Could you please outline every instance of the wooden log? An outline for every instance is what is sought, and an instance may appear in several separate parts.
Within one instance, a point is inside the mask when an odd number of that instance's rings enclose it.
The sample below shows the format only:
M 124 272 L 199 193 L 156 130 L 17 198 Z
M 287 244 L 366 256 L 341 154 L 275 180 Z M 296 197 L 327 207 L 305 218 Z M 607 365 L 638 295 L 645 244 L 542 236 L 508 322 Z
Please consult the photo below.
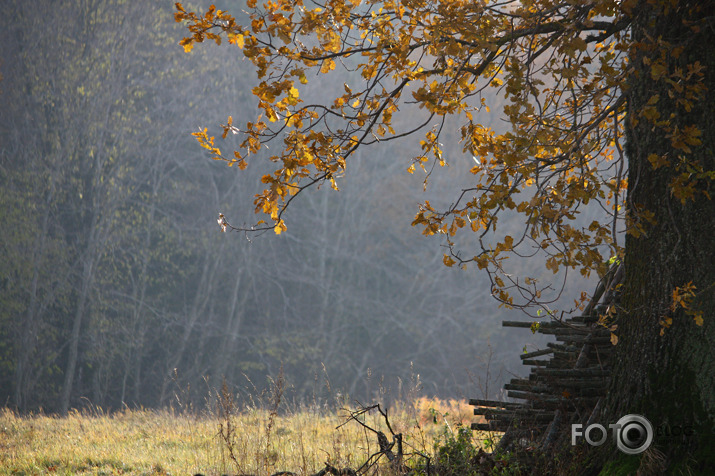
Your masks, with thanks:
M 580 348 L 581 347 L 571 346 L 550 342 L 545 345 L 550 348 L 563 352 L 577 352 Z
M 531 358 L 550 354 L 554 352 L 554 348 L 545 348 L 547 349 L 543 349 L 527 353 L 524 353 L 519 356 L 522 360 Z
M 561 420 L 562 416 L 561 412 L 558 408 L 555 412 L 553 420 L 549 424 L 545 432 L 545 435 L 541 447 L 541 451 L 546 451 L 556 438 L 559 427 L 561 424 Z
M 535 366 L 544 366 L 544 367 L 552 361 L 548 360 L 544 360 L 528 359 L 526 359 L 521 361 L 524 365 Z
M 519 403 L 510 403 L 487 400 L 469 400 L 475 407 L 474 414 L 485 416 L 489 422 L 472 424 L 473 429 L 494 431 L 498 428 L 507 433 L 515 431 L 530 431 L 542 436 L 542 447 L 547 448 L 553 439 L 549 437 L 549 432 L 557 431 L 562 421 L 573 421 L 575 411 L 593 417 L 598 411 L 605 393 L 609 377 L 608 362 L 613 351 L 608 330 L 593 324 L 606 309 L 599 301 L 604 292 L 604 282 L 602 282 L 587 310 L 581 315 L 564 320 L 502 321 L 503 327 L 530 328 L 537 324 L 539 333 L 555 336 L 556 342 L 547 343 L 546 348 L 520 354 L 523 364 L 533 366 L 528 378 L 513 379 L 504 386 L 508 397 L 523 401 Z M 545 355 L 546 359 L 536 359 Z
M 535 393 L 547 393 L 551 391 L 549 386 L 541 384 L 542 385 L 530 383 L 524 384 L 515 384 L 509 383 L 504 385 L 504 390 L 529 391 Z
M 538 409 L 552 411 L 559 409 L 566 412 L 566 414 L 570 415 L 577 409 L 581 410 L 585 408 L 591 408 L 596 402 L 599 397 L 578 397 L 572 396 L 567 399 L 565 398 L 559 402 L 549 401 L 534 401 L 532 405 L 534 409 Z
M 599 398 L 591 413 L 587 422 L 586 427 L 590 426 L 591 424 L 595 422 L 596 418 L 598 418 L 601 408 L 602 402 L 602 398 Z
M 524 328 L 528 328 L 530 329 L 532 325 L 538 324 L 540 328 L 541 327 L 550 325 L 549 321 L 502 321 L 502 327 Z
M 606 377 L 610 376 L 610 370 L 599 368 L 569 369 L 560 369 L 536 368 L 531 372 L 535 372 L 537 376 L 569 377 L 575 378 L 598 377 Z
M 565 396 L 563 392 L 567 392 L 571 397 L 598 397 L 606 394 L 606 385 L 608 381 L 606 378 L 601 377 L 588 380 L 581 380 L 573 381 L 565 379 L 561 379 L 549 381 L 548 385 L 543 383 L 539 383 L 528 385 L 523 385 L 505 384 L 504 389 L 508 391 L 525 392 L 533 396 L 534 399 L 552 396 L 560 397 Z M 521 398 L 524 396 L 517 393 L 515 398 Z
M 585 335 L 595 337 L 610 337 L 610 330 L 603 328 L 586 328 L 582 329 L 566 328 L 555 328 L 553 329 L 545 329 L 542 334 L 554 335 L 559 336 L 569 336 L 573 335 L 578 336 L 583 336 Z
M 568 320 L 564 321 L 552 320 L 539 321 L 535 320 L 533 321 L 502 321 L 502 327 L 526 328 L 530 328 L 534 325 L 538 324 L 540 329 L 570 328 L 575 329 L 581 328 L 586 329 L 591 327 Z
M 527 391 L 520 391 L 512 390 L 507 392 L 507 397 L 512 398 L 527 400 L 534 400 L 548 398 L 543 394 Z
M 570 335 L 574 334 L 579 335 L 587 335 L 595 331 L 592 328 L 583 326 L 582 328 L 570 327 L 559 327 L 539 329 L 539 332 L 546 335 Z
M 588 362 L 588 354 L 591 346 L 588 344 L 584 344 L 580 352 L 576 362 L 573 368 L 583 368 L 587 366 Z
M 592 324 L 598 321 L 599 317 L 597 314 L 593 313 L 594 314 L 586 315 L 582 316 L 582 320 L 584 324 Z
M 594 308 L 596 308 L 602 295 L 607 291 L 610 284 L 613 280 L 613 276 L 617 273 L 618 269 L 621 266 L 619 262 L 619 265 L 613 264 L 607 272 L 602 278 L 599 282 L 594 293 L 592 298 L 586 308 L 584 312 L 585 315 L 589 315 L 593 313 Z
M 542 410 L 527 409 L 513 410 L 499 410 L 484 408 L 482 409 L 475 409 L 475 415 L 483 415 L 489 420 L 496 419 L 500 419 L 505 417 L 509 417 L 513 419 L 528 419 L 537 418 L 543 420 L 548 416 L 553 417 L 553 412 L 550 412 Z
M 504 432 L 508 428 L 508 424 L 503 423 L 494 421 L 491 421 L 487 423 L 471 423 L 471 430 L 484 431 L 489 431 Z
M 491 421 L 499 421 L 507 424 L 512 424 L 515 422 L 523 424 L 538 423 L 546 423 L 552 420 L 554 416 L 553 412 L 532 412 L 534 411 L 520 415 L 497 414 L 487 418 Z
M 590 343 L 598 345 L 610 343 L 610 336 L 605 336 L 577 335 L 572 334 L 570 335 L 556 335 L 557 340 L 564 342 L 580 344 L 586 343 Z
M 573 368 L 573 361 L 571 360 L 561 359 L 555 360 L 557 359 L 550 361 L 546 367 L 549 368 L 555 368 L 564 369 Z
M 557 378 L 549 381 L 550 385 L 556 388 L 580 389 L 593 388 L 605 390 L 605 384 L 607 381 L 607 377 L 596 377 L 592 378 Z
M 482 415 L 487 417 L 487 419 L 492 420 L 491 416 L 502 415 L 511 415 L 511 416 L 515 415 L 515 410 L 496 409 L 490 408 L 474 408 L 474 415 Z
M 612 304 L 620 293 L 619 287 L 618 285 L 622 283 L 625 275 L 625 269 L 623 263 L 619 263 L 612 277 L 607 285 L 607 290 L 602 302 L 606 305 Z
M 543 408 L 542 405 L 559 405 L 572 403 L 576 400 L 580 400 L 599 397 L 605 395 L 605 391 L 593 388 L 583 391 L 583 395 L 579 395 L 579 389 L 565 389 L 554 387 L 547 393 L 539 393 L 528 391 L 523 391 L 511 390 L 507 391 L 507 397 L 512 398 L 526 400 L 528 405 L 530 405 L 534 408 Z
M 469 405 L 474 406 L 487 407 L 496 408 L 500 408 L 513 409 L 521 406 L 522 404 L 518 403 L 498 401 L 493 400 L 475 399 L 469 399 Z
M 569 362 L 575 362 L 577 356 L 576 352 L 564 352 L 558 351 L 560 352 L 554 352 L 553 357 L 556 360 L 564 361 Z

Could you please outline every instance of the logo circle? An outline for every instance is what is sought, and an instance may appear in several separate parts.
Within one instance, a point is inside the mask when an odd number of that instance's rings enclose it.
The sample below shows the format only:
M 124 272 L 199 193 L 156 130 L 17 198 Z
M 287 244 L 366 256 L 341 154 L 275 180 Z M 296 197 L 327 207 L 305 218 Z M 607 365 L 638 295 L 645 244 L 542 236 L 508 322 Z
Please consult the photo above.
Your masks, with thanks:
M 618 448 L 624 453 L 631 455 L 639 454 L 646 450 L 651 444 L 653 439 L 653 429 L 651 424 L 644 416 L 633 414 L 628 414 L 619 419 L 616 425 L 616 431 L 615 435 Z
M 598 446 L 602 445 L 605 441 L 607 437 L 607 433 L 606 428 L 599 424 L 592 424 L 586 428 L 584 435 L 585 438 L 588 443 L 593 446 Z M 598 440 L 592 440 L 591 435 L 592 431 L 594 428 L 599 430 L 601 433 L 601 438 Z

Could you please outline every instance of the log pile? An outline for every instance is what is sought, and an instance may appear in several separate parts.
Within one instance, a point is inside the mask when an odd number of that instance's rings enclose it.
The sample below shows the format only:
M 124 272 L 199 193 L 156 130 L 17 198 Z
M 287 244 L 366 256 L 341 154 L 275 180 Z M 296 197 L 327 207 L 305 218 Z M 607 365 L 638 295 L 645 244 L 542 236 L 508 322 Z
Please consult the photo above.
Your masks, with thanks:
M 497 449 L 504 451 L 513 449 L 516 444 L 546 450 L 560 432 L 559 427 L 573 423 L 592 421 L 598 414 L 608 386 L 611 356 L 614 350 L 610 331 L 598 322 L 609 306 L 617 302 L 617 288 L 622 279 L 622 265 L 614 266 L 597 288 L 592 300 L 581 315 L 562 320 L 534 321 L 504 321 L 502 326 L 528 329 L 554 336 L 556 342 L 549 342 L 545 348 L 520 355 L 522 363 L 531 367 L 529 378 L 515 378 L 503 386 L 511 402 L 476 399 L 470 399 L 470 405 L 475 406 L 474 414 L 483 416 L 487 423 L 472 423 L 473 430 L 504 432 Z

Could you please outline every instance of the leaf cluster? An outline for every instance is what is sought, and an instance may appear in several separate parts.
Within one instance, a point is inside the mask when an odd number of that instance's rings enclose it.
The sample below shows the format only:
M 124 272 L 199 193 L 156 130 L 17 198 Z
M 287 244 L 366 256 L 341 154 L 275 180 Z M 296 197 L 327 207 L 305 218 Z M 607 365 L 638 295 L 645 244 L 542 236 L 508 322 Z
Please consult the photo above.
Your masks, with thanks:
M 629 28 L 639 10 L 634 0 L 587 2 L 516 1 L 330 0 L 324 2 L 297 0 L 269 0 L 259 6 L 255 0 L 248 1 L 250 24 L 240 25 L 232 15 L 212 7 L 203 14 L 189 12 L 178 2 L 175 21 L 185 22 L 191 34 L 180 42 L 188 52 L 197 41 L 229 39 L 255 64 L 259 84 L 253 88 L 261 114 L 239 130 L 230 116 L 222 132 L 242 135 L 241 149 L 226 157 L 205 130 L 194 134 L 213 157 L 245 168 L 247 157 L 276 141 L 281 145 L 272 152 L 276 171 L 263 176 L 264 190 L 255 197 L 255 211 L 269 216 L 272 224 L 261 221 L 250 230 L 274 229 L 277 234 L 286 230 L 283 212 L 301 190 L 325 183 L 337 190 L 336 178 L 345 172 L 350 156 L 363 147 L 421 133 L 420 152 L 411 159 L 407 172 L 423 171 L 425 188 L 435 167 L 449 165 L 441 141 L 448 116 L 460 119 L 459 135 L 463 152 L 475 162 L 468 172 L 473 185 L 461 190 L 449 206 L 438 209 L 426 200 L 419 206 L 412 223 L 426 235 L 439 235 L 445 240 L 445 266 L 474 264 L 490 273 L 493 295 L 505 306 L 550 308 L 542 293 L 553 286 L 534 277 L 515 277 L 505 268 L 508 257 L 539 258 L 553 274 L 575 270 L 586 277 L 607 272 L 604 256 L 623 255 L 617 238 L 625 231 L 642 234 L 649 213 L 626 217 L 624 203 L 628 167 L 622 142 L 627 119 L 627 77 L 635 71 L 628 58 L 648 48 L 662 56 L 678 54 L 666 41 L 633 42 Z M 697 184 L 709 174 L 687 159 L 689 149 L 700 144 L 697 127 L 673 128 L 657 109 L 657 95 L 640 111 L 635 111 L 636 120 L 650 120 L 670 137 L 683 173 L 673 184 L 673 192 L 684 200 L 694 197 Z M 685 111 L 704 93 L 699 63 L 673 72 L 657 54 L 651 63 L 651 75 L 668 83 Z M 338 67 L 353 76 L 356 82 L 318 104 L 302 102 L 300 91 L 308 82 L 308 73 L 331 74 Z M 486 97 L 505 96 L 506 131 L 499 131 L 480 123 L 480 112 L 489 110 Z M 405 109 L 421 111 L 415 126 L 397 128 L 394 116 Z M 518 216 L 525 225 L 519 234 L 501 232 L 500 219 Z M 477 253 L 465 253 L 455 239 L 469 231 Z M 599 208 L 602 218 L 588 221 L 579 216 L 586 207 Z M 672 157 L 650 157 L 653 167 L 674 163 Z

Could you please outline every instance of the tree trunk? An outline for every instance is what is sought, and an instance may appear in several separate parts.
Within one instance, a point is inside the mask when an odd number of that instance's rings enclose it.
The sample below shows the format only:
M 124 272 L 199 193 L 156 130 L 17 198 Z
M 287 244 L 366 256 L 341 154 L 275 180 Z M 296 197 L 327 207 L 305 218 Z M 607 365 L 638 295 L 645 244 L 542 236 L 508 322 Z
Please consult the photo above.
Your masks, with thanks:
M 715 436 L 715 276 L 715 202 L 709 198 L 715 193 L 710 179 L 700 180 L 694 198 L 682 201 L 673 193 L 672 180 L 686 170 L 676 168 L 680 156 L 699 163 L 705 171 L 715 171 L 715 49 L 715 34 L 711 14 L 715 9 L 715 2 L 688 1 L 671 8 L 650 6 L 640 1 L 633 27 L 634 41 L 647 44 L 658 39 L 670 43 L 653 49 L 639 48 L 631 52 L 630 63 L 634 70 L 629 79 L 627 141 L 629 168 L 628 208 L 631 217 L 643 217 L 642 210 L 654 213 L 654 223 L 643 221 L 644 233 L 627 235 L 625 261 L 626 275 L 618 331 L 617 357 L 608 395 L 607 423 L 614 423 L 625 414 L 641 414 L 652 423 L 655 438 L 649 450 L 656 458 L 640 457 L 641 471 L 657 474 L 663 471 L 704 474 L 715 465 Z M 707 86 L 708 90 L 694 100 L 691 111 L 676 101 L 688 93 L 688 80 L 675 81 L 686 89 L 681 93 L 665 80 L 679 69 L 685 71 L 698 61 L 705 67 L 704 78 L 693 77 Z M 691 282 L 696 286 L 696 296 L 691 307 L 701 310 L 705 323 L 700 327 L 681 307 L 672 312 L 673 291 Z M 690 153 L 672 142 L 667 133 L 695 125 L 701 132 L 702 145 L 693 145 Z M 657 93 L 660 97 L 656 105 L 661 120 L 668 120 L 668 125 L 657 125 L 639 112 Z M 660 57 L 665 57 L 666 75 L 659 78 L 652 68 Z M 650 153 L 667 158 L 668 165 L 655 168 L 648 159 Z M 668 427 L 683 429 L 678 437 L 663 431 Z M 672 325 L 665 329 L 661 323 L 663 317 L 672 318 Z M 623 459 L 623 453 L 610 453 L 610 459 Z M 681 46 L 685 49 L 678 57 L 676 48 Z
M 75 312 L 72 329 L 69 342 L 69 348 L 67 364 L 64 377 L 65 377 L 61 393 L 59 411 L 62 416 L 66 416 L 70 406 L 78 356 L 79 344 L 82 325 L 86 311 L 89 295 L 93 280 L 94 269 L 94 255 L 91 249 L 85 257 L 77 306 Z M 90 240 L 93 240 L 94 232 L 90 236 Z
M 29 302 L 20 335 L 20 343 L 18 350 L 17 365 L 15 371 L 15 404 L 20 411 L 24 412 L 28 410 L 28 395 L 30 391 L 30 375 L 33 371 L 30 361 L 34 353 L 37 339 L 38 315 L 38 288 L 43 258 L 46 252 L 46 243 L 49 230 L 49 223 L 51 204 L 54 197 L 55 181 L 55 173 L 50 176 L 50 187 L 43 211 L 42 224 L 39 235 L 35 237 L 31 261 L 32 277 L 30 288 Z
M 172 394 L 170 392 L 172 384 L 178 385 L 176 378 L 178 370 L 184 370 L 178 368 L 184 358 L 187 349 L 191 348 L 190 339 L 196 330 L 197 323 L 200 317 L 204 316 L 211 295 L 217 263 L 222 255 L 223 250 L 221 248 L 218 253 L 205 252 L 202 274 L 196 286 L 196 290 L 191 308 L 187 313 L 186 320 L 183 324 L 183 333 L 176 349 L 168 360 L 165 372 L 165 378 L 162 384 L 159 400 L 159 405 L 166 405 Z M 191 377 L 195 377 L 195 381 L 200 381 L 201 375 L 182 375 L 181 380 L 191 381 Z

